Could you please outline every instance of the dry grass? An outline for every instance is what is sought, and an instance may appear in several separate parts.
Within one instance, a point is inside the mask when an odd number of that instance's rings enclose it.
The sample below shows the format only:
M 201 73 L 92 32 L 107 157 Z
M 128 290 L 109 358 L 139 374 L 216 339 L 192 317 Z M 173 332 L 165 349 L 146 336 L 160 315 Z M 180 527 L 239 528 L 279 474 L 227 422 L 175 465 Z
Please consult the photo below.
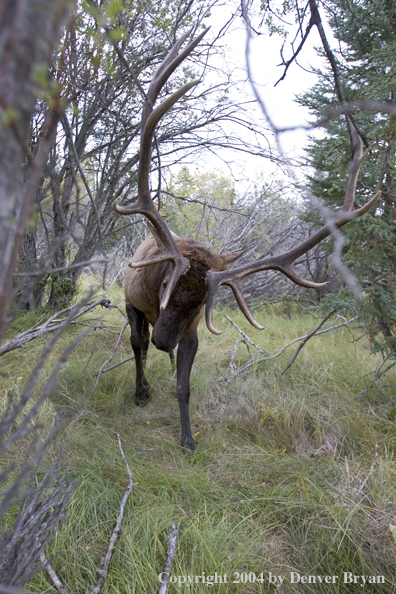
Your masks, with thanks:
M 172 521 L 180 524 L 178 551 L 172 569 L 173 576 L 227 574 L 230 583 L 234 572 L 263 573 L 264 582 L 214 585 L 211 591 L 248 594 L 273 591 L 268 584 L 268 572 L 285 577 L 282 592 L 362 592 L 361 584 L 343 584 L 343 572 L 368 576 L 384 575 L 387 583 L 366 585 L 370 592 L 395 592 L 396 547 L 388 527 L 396 521 L 394 445 L 396 437 L 392 401 L 373 389 L 362 400 L 355 396 L 367 386 L 378 363 L 362 340 L 355 343 L 349 330 L 343 329 L 311 340 L 286 375 L 279 375 L 294 351 L 292 346 L 281 358 L 263 362 L 251 346 L 253 363 L 247 374 L 229 373 L 230 355 L 239 336 L 218 309 L 214 325 L 225 330 L 220 337 L 212 337 L 202 325 L 200 329 L 200 349 L 192 372 L 191 421 L 198 450 L 188 457 L 178 445 L 180 429 L 174 382 L 168 356 L 150 347 L 147 374 L 152 387 L 152 400 L 143 410 L 133 405 L 134 375 L 133 362 L 105 374 L 94 391 L 95 374 L 112 350 L 118 336 L 98 328 L 78 347 L 62 371 L 52 401 L 42 408 L 42 421 L 49 428 L 56 412 L 63 412 L 64 436 L 84 401 L 84 414 L 70 441 L 70 462 L 83 478 L 72 502 L 68 524 L 58 533 L 49 553 L 54 554 L 53 565 L 72 593 L 86 593 L 96 580 L 96 571 L 114 524 L 114 518 L 128 479 L 117 447 L 116 432 L 120 433 L 137 485 L 128 503 L 121 533 L 104 592 L 145 594 L 156 591 L 166 548 L 166 536 Z M 255 342 L 270 352 L 315 327 L 316 319 L 294 312 L 290 320 L 279 308 L 267 308 L 256 316 L 267 328 L 261 333 L 252 329 L 237 311 L 227 312 Z M 21 388 L 39 352 L 40 346 L 3 356 L 1 378 L 5 397 Z M 290 571 L 311 575 L 339 575 L 336 584 L 290 584 Z M 210 587 L 202 583 L 187 587 L 170 586 L 169 592 L 203 594 Z M 30 586 L 30 590 L 52 591 L 47 576 L 41 573 Z M 234 360 L 237 367 L 247 362 L 250 356 L 245 344 L 239 344 Z M 125 336 L 114 363 L 130 356 L 129 337 Z M 106 316 L 106 323 L 122 326 L 122 316 L 114 310 Z M 387 393 L 395 392 L 396 374 L 386 377 Z M 136 451 L 151 448 L 147 453 L 132 457 Z M 28 316 L 17 324 L 27 326 Z M 53 352 L 53 363 L 60 352 Z

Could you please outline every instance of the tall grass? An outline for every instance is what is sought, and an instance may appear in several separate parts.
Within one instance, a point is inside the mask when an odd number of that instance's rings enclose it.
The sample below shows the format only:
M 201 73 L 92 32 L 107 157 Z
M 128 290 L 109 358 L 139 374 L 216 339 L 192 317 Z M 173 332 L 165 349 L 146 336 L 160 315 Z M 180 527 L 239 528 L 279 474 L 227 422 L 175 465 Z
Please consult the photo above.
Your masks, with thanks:
M 178 446 L 180 427 L 174 380 L 168 356 L 150 347 L 146 373 L 152 389 L 152 399 L 144 409 L 134 407 L 134 368 L 131 362 L 103 375 L 95 390 L 96 373 L 115 345 L 117 328 L 125 322 L 117 310 L 104 318 L 109 330 L 95 329 L 77 348 L 60 374 L 57 389 L 42 411 L 42 422 L 47 428 L 61 411 L 64 436 L 83 405 L 84 411 L 70 441 L 70 463 L 83 478 L 70 507 L 68 522 L 58 533 L 48 554 L 53 556 L 53 566 L 71 593 L 86 593 L 96 580 L 96 573 L 114 525 L 116 513 L 128 481 L 115 436 L 119 433 L 137 485 L 128 501 L 121 534 L 111 564 L 104 592 L 120 594 L 147 594 L 157 591 L 166 549 L 166 538 L 172 521 L 180 524 L 178 547 L 171 574 L 175 576 L 201 576 L 200 582 L 187 586 L 170 585 L 168 591 L 199 594 L 209 592 L 249 593 L 268 592 L 392 592 L 396 591 L 396 547 L 388 525 L 396 524 L 395 475 L 395 430 L 392 401 L 373 388 L 363 399 L 356 396 L 368 385 L 378 362 L 357 330 L 341 329 L 309 341 L 287 374 L 280 375 L 292 354 L 294 346 L 274 361 L 262 361 L 250 347 L 254 362 L 246 374 L 229 373 L 230 356 L 240 336 L 218 309 L 215 322 L 224 332 L 217 338 L 200 326 L 200 346 L 191 377 L 191 425 L 198 450 L 190 457 Z M 257 315 L 266 328 L 262 333 L 251 328 L 238 311 L 226 311 L 259 346 L 270 352 L 313 328 L 317 320 L 294 310 L 290 319 L 281 309 L 267 307 Z M 4 400 L 21 388 L 42 347 L 38 345 L 3 356 L 0 375 Z M 290 583 L 290 572 L 306 575 L 339 576 L 335 583 Z M 385 584 L 343 583 L 343 571 L 359 576 L 384 576 Z M 30 590 L 44 592 L 54 590 L 44 572 L 31 582 Z M 232 583 L 236 572 L 262 574 L 263 583 Z M 235 367 L 245 364 L 251 356 L 242 342 L 235 352 Z M 130 356 L 129 336 L 125 335 L 114 362 Z M 201 582 L 215 573 L 228 577 L 228 583 L 209 585 Z M 268 573 L 285 578 L 281 589 L 268 585 Z M 396 374 L 387 377 L 387 394 L 395 390 Z M 17 320 L 17 329 L 29 326 L 29 315 Z M 61 342 L 52 356 L 52 362 L 58 357 Z M 42 382 L 49 372 L 51 360 L 42 375 Z M 22 458 L 23 450 L 13 454 Z

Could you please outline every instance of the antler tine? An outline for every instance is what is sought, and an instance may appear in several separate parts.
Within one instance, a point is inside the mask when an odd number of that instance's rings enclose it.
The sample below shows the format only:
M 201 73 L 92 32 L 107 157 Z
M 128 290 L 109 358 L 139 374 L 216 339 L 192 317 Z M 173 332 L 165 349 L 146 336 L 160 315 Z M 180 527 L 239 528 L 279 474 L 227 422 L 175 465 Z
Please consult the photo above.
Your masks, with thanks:
M 206 323 L 209 330 L 216 335 L 221 333 L 214 328 L 212 319 L 214 302 L 218 288 L 222 285 L 230 285 L 241 310 L 250 323 L 258 329 L 263 329 L 254 319 L 245 302 L 239 286 L 239 281 L 243 278 L 257 272 L 271 269 L 280 271 L 297 284 L 304 287 L 317 289 L 322 288 L 329 283 L 316 283 L 306 280 L 292 269 L 293 262 L 299 257 L 311 249 L 331 234 L 334 227 L 339 228 L 369 211 L 375 204 L 380 194 L 379 190 L 372 199 L 362 207 L 351 212 L 341 211 L 340 215 L 332 222 L 321 228 L 307 240 L 295 248 L 277 256 L 261 259 L 253 263 L 230 270 L 218 272 L 210 271 L 208 275 L 209 291 L 206 306 Z
M 349 222 L 354 220 L 366 213 L 374 206 L 380 195 L 380 190 L 365 205 L 353 211 L 349 211 L 341 210 L 339 215 L 335 220 L 330 223 L 325 225 L 304 242 L 295 248 L 286 253 L 285 256 L 288 255 L 289 261 L 292 263 L 299 257 L 314 247 L 331 234 L 334 227 L 340 228 Z
M 165 309 L 174 288 L 180 276 L 186 273 L 189 267 L 189 261 L 183 257 L 170 231 L 155 206 L 151 198 L 149 180 L 151 158 L 152 142 L 156 126 L 160 120 L 185 93 L 201 81 L 196 80 L 186 84 L 164 100 L 157 108 L 153 109 L 154 104 L 163 85 L 181 62 L 190 54 L 206 33 L 208 28 L 196 38 L 179 54 L 180 47 L 191 33 L 191 29 L 176 42 L 154 75 L 147 94 L 145 105 L 142 113 L 139 166 L 138 173 L 138 197 L 135 203 L 129 207 L 123 207 L 114 202 L 113 208 L 118 214 L 127 215 L 141 213 L 147 217 L 154 227 L 165 247 L 165 251 L 152 258 L 131 264 L 132 268 L 155 264 L 167 260 L 171 261 L 173 268 L 172 274 L 162 298 L 160 308 Z
M 154 103 L 157 98 L 159 93 L 163 86 L 170 76 L 175 70 L 193 50 L 197 46 L 208 31 L 210 27 L 207 28 L 198 36 L 179 54 L 178 53 L 181 46 L 193 30 L 191 29 L 177 41 L 161 64 L 154 76 L 150 85 L 148 93 L 148 98 Z
M 252 326 L 260 330 L 265 329 L 255 319 L 251 313 L 246 303 L 240 288 L 236 274 L 229 278 L 229 273 L 227 279 L 223 281 L 221 278 L 216 278 L 217 273 L 211 270 L 209 271 L 207 276 L 209 288 L 209 291 L 206 303 L 206 309 L 205 313 L 206 317 L 206 323 L 208 328 L 213 334 L 220 335 L 222 332 L 215 329 L 213 325 L 213 310 L 215 297 L 219 286 L 224 284 L 230 286 L 234 294 L 236 300 L 241 310 Z
M 207 327 L 210 332 L 216 335 L 220 335 L 222 332 L 215 329 L 213 325 L 213 313 L 214 303 L 218 288 L 222 284 L 221 280 L 218 276 L 214 271 L 210 270 L 207 275 L 208 293 L 205 310 L 205 318 Z

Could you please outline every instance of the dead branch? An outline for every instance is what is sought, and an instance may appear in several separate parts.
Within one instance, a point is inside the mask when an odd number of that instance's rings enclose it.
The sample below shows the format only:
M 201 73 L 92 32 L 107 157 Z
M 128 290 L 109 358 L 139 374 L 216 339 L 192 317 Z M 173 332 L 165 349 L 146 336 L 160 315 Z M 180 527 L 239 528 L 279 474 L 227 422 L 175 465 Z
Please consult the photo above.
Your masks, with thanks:
M 237 341 L 234 346 L 230 359 L 229 365 L 229 369 L 230 375 L 234 375 L 235 371 L 237 371 L 237 369 L 235 365 L 235 357 L 237 348 L 240 343 L 244 343 L 247 347 L 249 351 L 249 347 L 243 337 Z
M 76 147 L 73 138 L 72 132 L 66 113 L 64 113 L 61 120 L 66 136 L 68 142 L 70 147 L 78 169 L 85 187 L 89 196 L 91 203 L 97 222 L 98 228 L 97 226 L 101 245 L 103 245 L 103 240 L 101 230 L 101 225 L 97 208 L 96 203 L 93 196 L 80 161 Z
M 57 380 L 60 369 L 67 360 L 73 350 L 86 335 L 87 331 L 82 332 L 74 340 L 62 353 L 43 389 L 41 395 L 26 414 L 21 415 L 32 395 L 41 371 L 48 356 L 52 351 L 57 341 L 74 318 L 83 307 L 82 303 L 72 307 L 68 316 L 55 332 L 52 338 L 48 340 L 41 353 L 37 363 L 26 383 L 23 392 L 17 400 L 11 402 L 2 415 L 0 423 L 0 455 L 6 452 L 19 440 L 37 431 L 38 425 L 34 422 L 39 409 L 51 393 Z M 31 460 L 25 463 L 10 488 L 1 494 L 3 498 L 0 502 L 0 519 L 10 506 L 15 503 L 15 498 L 25 481 L 31 474 L 32 465 L 35 466 L 43 451 L 40 447 L 36 450 L 34 443 L 32 447 L 36 452 Z M 3 483 L 13 470 L 12 465 L 2 471 L 0 479 Z M 28 565 L 32 566 L 35 559 L 35 555 Z M 3 550 L 0 545 L 0 557 Z M 16 429 L 12 428 L 17 424 Z M 35 532 L 31 531 L 34 537 Z M 25 582 L 29 581 L 30 576 Z M 14 582 L 14 585 L 20 585 Z
M 226 319 L 234 326 L 243 337 L 244 340 L 248 342 L 262 354 L 266 356 L 266 357 L 270 357 L 271 355 L 266 351 L 254 343 L 237 325 L 228 315 L 225 315 Z
M 97 584 L 90 594 L 100 594 L 103 588 L 107 575 L 109 565 L 114 549 L 114 547 L 120 533 L 122 520 L 127 499 L 133 488 L 138 483 L 134 483 L 132 472 L 129 466 L 122 448 L 120 435 L 117 432 L 118 443 L 121 454 L 126 467 L 129 479 L 129 483 L 122 500 L 118 511 L 116 524 L 109 542 L 109 545 L 102 562 L 100 569 L 97 570 L 99 577 Z
M 105 307 L 108 307 L 110 309 L 117 309 L 124 317 L 127 321 L 127 315 L 125 313 L 118 305 L 114 304 L 109 305 Z M 110 304 L 110 301 L 109 302 Z
M 7 586 L 0 584 L 0 594 L 33 594 L 24 590 L 25 591 L 23 591 L 18 588 Z
M 67 266 L 57 267 L 59 268 L 53 268 L 46 270 L 42 268 L 40 270 L 32 271 L 21 273 L 14 273 L 12 277 L 19 278 L 26 278 L 39 277 L 54 273 L 73 269 L 79 267 L 87 266 L 93 264 L 108 264 L 110 260 L 106 259 L 100 259 L 96 260 L 89 260 L 72 264 L 68 264 Z
M 56 588 L 58 590 L 59 594 L 69 594 L 68 590 L 67 589 L 62 583 L 50 564 L 49 563 L 44 553 L 42 553 L 41 557 L 41 561 L 43 564 L 44 568 L 47 572 L 53 584 Z
M 289 174 L 294 181 L 297 188 L 301 189 L 314 206 L 319 209 L 335 241 L 332 259 L 335 267 L 343 276 L 347 284 L 357 299 L 361 296 L 362 291 L 355 278 L 342 261 L 341 257 L 344 240 L 343 236 L 334 223 L 330 214 L 312 194 L 307 187 L 302 187 L 293 169 L 288 164 L 280 144 L 279 137 L 280 129 L 276 127 L 270 116 L 266 106 L 253 79 L 249 57 L 251 48 L 251 28 L 246 0 L 242 0 L 242 14 L 246 24 L 246 33 L 247 31 L 245 50 L 247 74 L 256 100 L 265 118 L 273 130 L 279 154 L 282 156 Z M 352 161 L 348 179 L 346 192 L 342 209 L 347 212 L 352 211 L 359 172 L 365 156 L 362 149 L 363 142 L 367 145 L 367 139 L 357 124 L 350 110 L 344 109 L 348 127 L 352 153 Z M 320 35 L 324 51 L 332 69 L 336 94 L 338 99 L 343 107 L 345 103 L 338 65 L 332 52 L 323 28 L 316 0 L 308 0 L 311 12 L 311 17 Z
M 105 369 L 103 369 L 102 374 L 107 372 L 120 366 L 124 364 L 129 361 L 136 359 L 134 358 L 136 357 L 132 356 L 128 358 L 107 368 Z
M 105 367 L 106 365 L 112 361 L 117 351 L 123 335 L 125 330 L 130 322 L 126 321 L 123 326 L 119 334 L 116 344 L 110 357 L 103 363 L 101 367 L 97 373 L 97 378 L 95 384 L 96 387 L 98 385 Z
M 21 485 L 29 474 L 29 483 L 19 503 L 19 509 L 10 531 L 5 529 L 1 535 L 0 550 L 0 568 L 1 580 L 8 585 L 22 587 L 42 568 L 39 561 L 46 547 L 53 538 L 55 533 L 62 525 L 66 518 L 66 509 L 73 495 L 78 482 L 73 476 L 73 472 L 64 471 L 64 465 L 67 458 L 65 454 L 65 445 L 42 479 L 38 481 L 38 473 L 41 467 L 42 461 L 53 439 L 59 423 L 58 418 L 53 430 L 43 446 L 37 448 L 32 459 L 23 466 L 10 488 L 3 495 L 2 509 L 7 508 L 14 504 L 19 493 Z M 7 476 L 14 467 L 10 466 L 2 472 Z
M 97 571 L 99 577 L 96 585 L 90 594 L 100 594 L 105 583 L 111 558 L 114 551 L 114 547 L 120 533 L 125 506 L 128 498 L 133 488 L 138 483 L 134 483 L 132 472 L 129 466 L 122 447 L 120 435 L 117 432 L 118 443 L 122 458 L 126 466 L 127 472 L 129 479 L 129 483 L 121 502 L 119 509 L 116 515 L 117 519 L 115 527 L 109 541 L 109 544 L 104 556 L 100 567 Z M 62 583 L 46 558 L 44 554 L 42 556 L 42 561 L 49 576 L 53 584 L 57 589 L 60 594 L 69 594 L 67 589 Z M 138 452 L 138 454 L 143 453 L 143 452 Z
M 286 62 L 283 59 L 281 65 L 285 67 L 283 74 L 280 79 L 276 82 L 274 86 L 277 86 L 279 82 L 283 81 L 285 79 L 288 69 L 292 63 L 296 60 L 299 53 L 302 49 L 309 35 L 311 30 L 316 23 L 317 15 L 311 12 L 311 17 L 305 32 L 299 45 L 297 49 L 293 53 L 292 57 Z
M 365 396 L 370 390 L 374 385 L 377 389 L 378 390 L 383 394 L 385 393 L 381 391 L 377 385 L 378 380 L 379 380 L 392 368 L 396 365 L 396 360 L 383 370 L 382 369 L 389 357 L 387 357 L 381 364 L 379 367 L 373 380 L 366 389 L 360 392 L 356 397 L 356 398 L 360 398 Z
M 16 336 L 0 346 L 0 356 L 15 349 L 20 348 L 27 343 L 35 339 L 43 336 L 60 328 L 65 321 L 65 317 L 64 316 L 72 310 L 74 306 L 71 306 L 56 313 L 43 323 L 39 325 L 37 324 L 31 328 L 25 331 L 20 333 Z M 100 305 L 107 308 L 118 306 L 110 306 L 110 300 L 105 297 L 101 297 L 101 298 L 93 302 L 88 303 L 75 315 L 73 320 L 69 321 L 70 325 L 76 324 L 76 318 L 80 317 L 88 313 Z
M 179 530 L 179 526 L 174 522 L 171 526 L 170 531 L 168 537 L 168 541 L 167 552 L 164 564 L 162 573 L 160 575 L 161 581 L 161 585 L 159 590 L 159 594 L 165 594 L 167 590 L 169 579 L 169 574 L 171 567 L 172 562 L 176 552 L 177 539 Z
M 375 458 L 373 463 L 372 464 L 369 472 L 365 479 L 362 482 L 357 492 L 363 495 L 363 491 L 367 483 L 375 469 L 378 456 L 378 451 L 379 447 L 377 443 L 375 449 Z
M 247 342 L 248 342 L 266 356 L 262 360 L 271 360 L 276 358 L 283 354 L 286 349 L 297 342 L 306 341 L 313 336 L 318 336 L 341 327 L 345 327 L 347 326 L 358 318 L 358 315 L 348 320 L 345 318 L 343 322 L 321 330 L 320 329 L 327 320 L 333 315 L 335 310 L 333 310 L 329 315 L 325 317 L 319 325 L 312 331 L 310 333 L 292 340 L 275 353 L 271 355 L 266 351 L 257 345 L 234 323 L 232 319 L 227 316 L 226 317 L 235 327 L 241 334 Z M 239 372 L 246 371 L 253 363 L 250 361 L 237 371 Z M 302 346 L 297 353 L 301 350 Z
M 336 311 L 334 308 L 327 316 L 325 316 L 318 326 L 307 335 L 305 337 L 302 341 L 286 367 L 281 373 L 282 376 L 292 365 L 303 348 L 310 338 L 317 334 L 320 329 L 326 322 Z

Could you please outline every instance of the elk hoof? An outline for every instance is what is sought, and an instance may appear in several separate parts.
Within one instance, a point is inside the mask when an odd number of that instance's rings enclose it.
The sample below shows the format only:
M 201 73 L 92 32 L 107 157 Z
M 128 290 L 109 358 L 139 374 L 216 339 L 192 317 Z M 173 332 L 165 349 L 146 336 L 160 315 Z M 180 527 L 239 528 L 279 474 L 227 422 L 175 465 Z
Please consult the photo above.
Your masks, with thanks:
M 145 406 L 148 402 L 150 398 L 150 394 L 148 385 L 143 385 L 136 389 L 135 400 L 135 404 L 140 407 Z
M 180 445 L 185 449 L 186 453 L 191 453 L 195 451 L 195 445 L 193 439 L 191 438 L 182 437 L 182 438 L 180 441 Z

